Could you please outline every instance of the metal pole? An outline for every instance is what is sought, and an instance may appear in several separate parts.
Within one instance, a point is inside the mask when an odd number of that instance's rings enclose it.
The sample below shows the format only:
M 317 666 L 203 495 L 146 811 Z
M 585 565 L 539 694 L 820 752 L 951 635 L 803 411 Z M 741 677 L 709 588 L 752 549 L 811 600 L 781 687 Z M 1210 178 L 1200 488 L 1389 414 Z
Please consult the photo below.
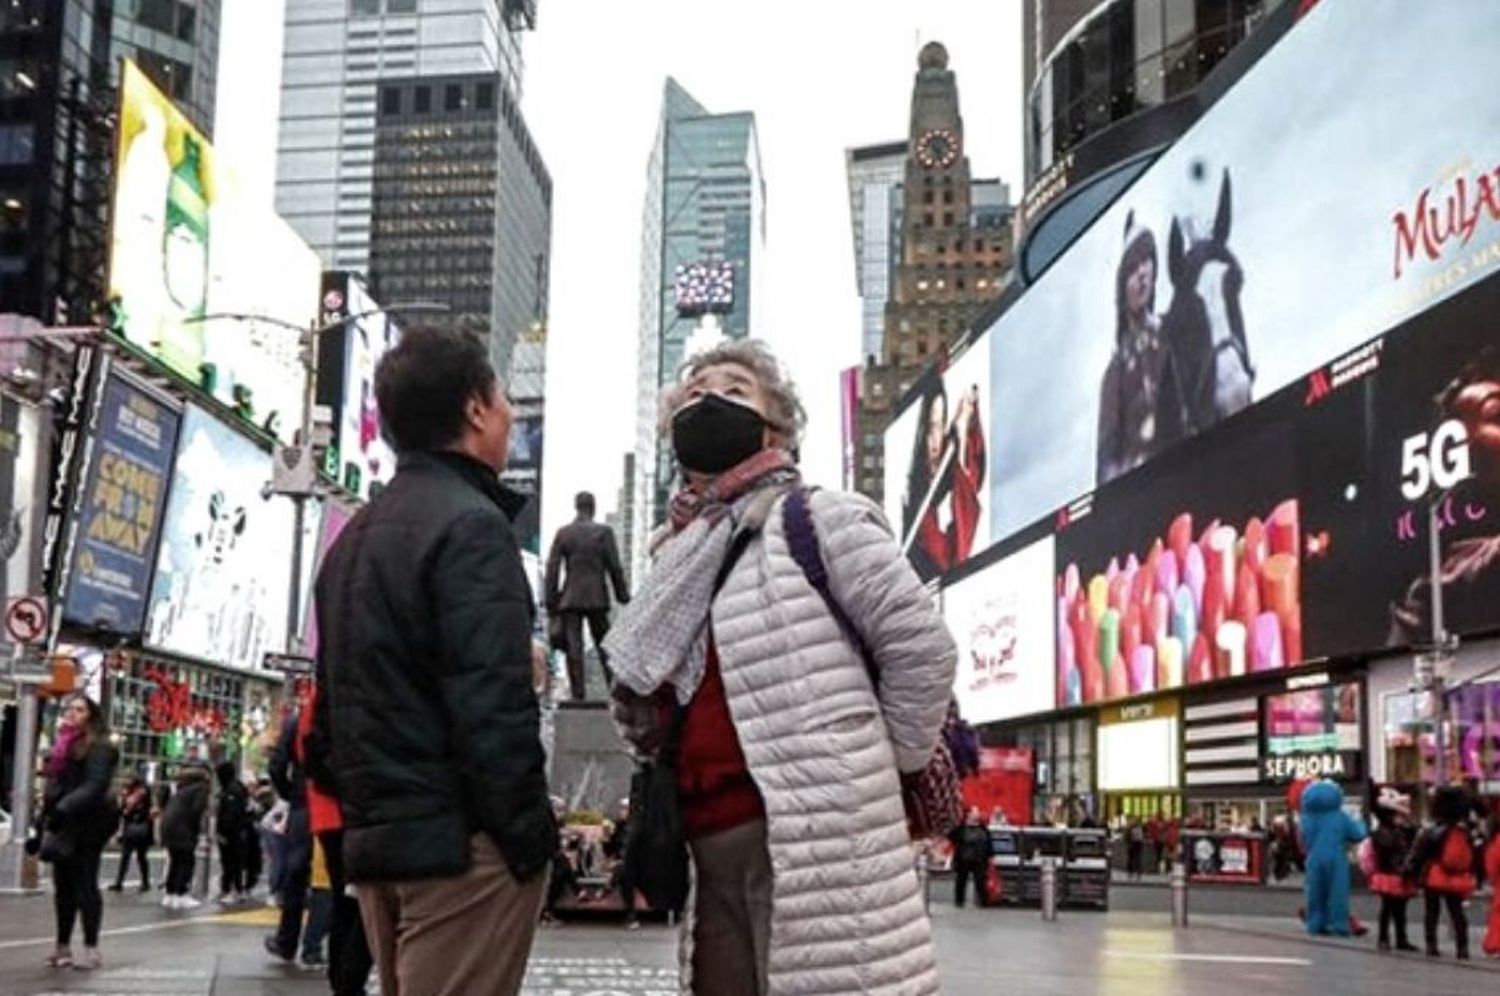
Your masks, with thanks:
M 1189 922 L 1188 909 L 1188 891 L 1186 869 L 1183 862 L 1179 861 L 1173 863 L 1170 883 L 1172 923 L 1174 928 L 1186 928 Z
M 293 496 L 294 510 L 294 534 L 292 552 L 292 573 L 289 589 L 289 594 L 286 649 L 289 656 L 300 655 L 302 648 L 300 627 L 301 617 L 301 583 L 303 552 L 303 538 L 306 498 L 302 496 Z
M 1429 503 L 1429 580 L 1432 618 L 1432 637 L 1435 650 L 1433 665 L 1433 684 L 1436 750 L 1435 781 L 1438 786 L 1446 784 L 1446 663 L 1442 658 L 1447 652 L 1447 634 L 1445 630 L 1439 507 L 1442 496 Z
M 930 859 L 925 844 L 916 856 L 916 871 L 923 901 L 924 911 L 930 911 L 930 874 L 929 869 Z
M 1054 857 L 1048 856 L 1043 858 L 1041 870 L 1041 914 L 1044 921 L 1050 922 L 1057 920 L 1057 862 Z
M 4 877 L 0 884 L 0 892 L 13 893 L 27 891 L 25 868 L 28 860 L 23 847 L 30 831 L 32 794 L 36 763 L 35 750 L 39 718 L 38 688 L 34 684 L 17 682 L 18 698 L 15 753 L 13 762 L 11 810 L 12 817 L 11 838 L 4 848 Z

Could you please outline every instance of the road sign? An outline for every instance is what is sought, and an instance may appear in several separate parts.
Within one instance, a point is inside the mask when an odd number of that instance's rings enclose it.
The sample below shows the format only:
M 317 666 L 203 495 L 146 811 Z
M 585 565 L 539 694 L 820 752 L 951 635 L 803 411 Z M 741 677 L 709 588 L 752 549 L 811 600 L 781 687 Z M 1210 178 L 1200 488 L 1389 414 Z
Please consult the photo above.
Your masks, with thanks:
M 29 644 L 37 642 L 46 634 L 48 628 L 49 614 L 46 602 L 41 598 L 30 596 L 24 596 L 8 600 L 4 626 L 11 640 L 18 644 Z
M 266 653 L 263 659 L 263 668 L 272 671 L 280 671 L 289 675 L 306 674 L 313 674 L 315 663 L 312 659 L 306 657 L 286 654 Z

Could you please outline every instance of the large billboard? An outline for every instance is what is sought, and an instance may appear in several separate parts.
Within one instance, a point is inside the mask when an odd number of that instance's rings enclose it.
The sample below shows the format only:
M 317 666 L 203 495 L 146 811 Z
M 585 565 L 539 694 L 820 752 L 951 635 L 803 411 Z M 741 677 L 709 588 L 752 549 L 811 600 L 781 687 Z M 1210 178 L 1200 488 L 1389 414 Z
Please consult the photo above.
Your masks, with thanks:
M 46 508 L 38 500 L 40 476 L 46 473 L 46 410 L 0 393 L 0 561 L 4 568 L 0 575 L 0 596 L 6 599 L 41 592 L 41 536 Z M 0 633 L 0 645 L 8 641 Z
M 902 548 L 925 581 L 953 569 L 990 544 L 992 496 L 987 485 L 989 458 L 990 365 L 987 348 L 971 348 L 959 356 L 939 374 L 927 371 L 912 388 L 913 401 L 886 432 L 886 501 L 891 523 L 898 529 Z
M 353 494 L 366 499 L 395 474 L 396 456 L 382 434 L 374 383 L 375 371 L 382 357 L 399 342 L 400 329 L 369 294 L 359 276 L 341 271 L 324 274 L 317 390 L 317 403 L 330 407 L 335 428 L 333 445 L 329 448 L 324 471 Z
M 180 415 L 177 409 L 115 370 L 106 380 L 93 429 L 92 450 L 79 508 L 63 610 L 64 620 L 82 627 L 102 626 L 113 633 L 134 636 L 142 630 L 176 447 Z
M 1050 580 L 1054 567 L 1054 541 L 1048 536 L 974 572 L 943 589 L 943 613 L 960 652 L 953 690 L 963 716 L 968 722 L 985 723 L 1052 709 L 1054 702 L 1054 635 L 1050 620 Z
M 989 439 L 992 539 L 1001 539 L 1299 378 L 1310 369 L 1500 269 L 1500 94 L 1493 86 L 1493 39 L 1500 36 L 1500 5 L 1479 0 L 1450 4 L 1413 4 L 1397 0 L 1324 0 L 1169 150 L 990 328 L 980 347 L 990 351 L 994 392 Z
M 244 669 L 259 667 L 266 652 L 282 652 L 286 647 L 293 536 L 293 509 L 286 499 L 262 496 L 271 475 L 271 457 L 245 437 L 193 405 L 183 416 L 179 445 L 152 589 L 145 644 L 164 651 Z
M 178 373 L 287 440 L 301 424 L 304 376 L 298 330 L 309 328 L 316 317 L 321 266 L 316 255 L 270 207 L 253 203 L 238 191 L 231 165 L 221 161 L 208 141 L 129 60 L 122 71 L 117 174 L 113 205 L 109 283 L 111 299 L 119 305 L 124 337 Z
M 528 497 L 527 504 L 514 523 L 516 538 L 522 550 L 539 553 L 542 467 L 544 452 L 544 400 L 540 398 L 516 399 L 513 403 L 514 414 L 506 467 L 501 476 L 502 483 Z

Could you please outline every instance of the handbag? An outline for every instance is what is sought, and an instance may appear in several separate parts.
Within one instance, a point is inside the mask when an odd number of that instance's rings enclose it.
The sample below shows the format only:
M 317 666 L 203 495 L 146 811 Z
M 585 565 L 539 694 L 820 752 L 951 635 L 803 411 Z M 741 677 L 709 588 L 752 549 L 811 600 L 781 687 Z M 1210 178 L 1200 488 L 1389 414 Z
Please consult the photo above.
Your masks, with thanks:
M 683 705 L 675 705 L 667 734 L 655 760 L 641 763 L 632 776 L 624 862 L 627 877 L 653 910 L 675 912 L 682 910 L 686 903 L 690 887 L 687 840 L 681 816 L 677 782 L 677 766 L 681 737 L 687 710 Z M 713 590 L 717 594 L 734 565 L 755 536 L 755 531 L 747 529 L 736 534 L 714 581 Z
M 566 651 L 566 629 L 561 611 L 551 613 L 548 618 L 548 643 L 552 650 L 562 652 Z
M 900 774 L 903 804 L 910 832 L 915 839 L 944 836 L 962 823 L 963 813 L 959 767 L 955 760 L 953 745 L 966 743 L 972 732 L 960 718 L 956 703 L 950 699 L 942 731 L 931 758 L 921 771 Z M 859 653 L 878 699 L 879 672 L 869 649 L 850 618 L 831 593 L 828 576 L 810 514 L 808 489 L 798 487 L 789 494 L 783 506 L 783 520 L 790 552 L 809 583 L 820 596 L 842 631 Z
M 76 852 L 76 840 L 71 832 L 48 829 L 43 831 L 37 855 L 39 860 L 49 863 L 55 863 L 72 859 Z

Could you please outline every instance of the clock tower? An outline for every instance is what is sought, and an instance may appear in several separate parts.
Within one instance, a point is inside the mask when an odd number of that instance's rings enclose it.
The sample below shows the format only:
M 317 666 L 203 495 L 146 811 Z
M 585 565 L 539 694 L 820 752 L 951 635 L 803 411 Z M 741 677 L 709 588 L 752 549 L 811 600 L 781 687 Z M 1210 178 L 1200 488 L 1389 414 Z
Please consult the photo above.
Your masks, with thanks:
M 856 487 L 879 501 L 883 491 L 883 443 L 881 439 L 893 409 L 924 367 L 945 357 L 949 350 L 968 336 L 971 324 L 1007 285 L 1012 259 L 1010 212 L 1002 183 L 972 180 L 955 75 L 945 46 L 933 41 L 921 49 L 913 88 L 907 154 L 892 232 L 890 296 L 886 303 L 881 357 L 863 368 L 859 414 L 855 445 Z

